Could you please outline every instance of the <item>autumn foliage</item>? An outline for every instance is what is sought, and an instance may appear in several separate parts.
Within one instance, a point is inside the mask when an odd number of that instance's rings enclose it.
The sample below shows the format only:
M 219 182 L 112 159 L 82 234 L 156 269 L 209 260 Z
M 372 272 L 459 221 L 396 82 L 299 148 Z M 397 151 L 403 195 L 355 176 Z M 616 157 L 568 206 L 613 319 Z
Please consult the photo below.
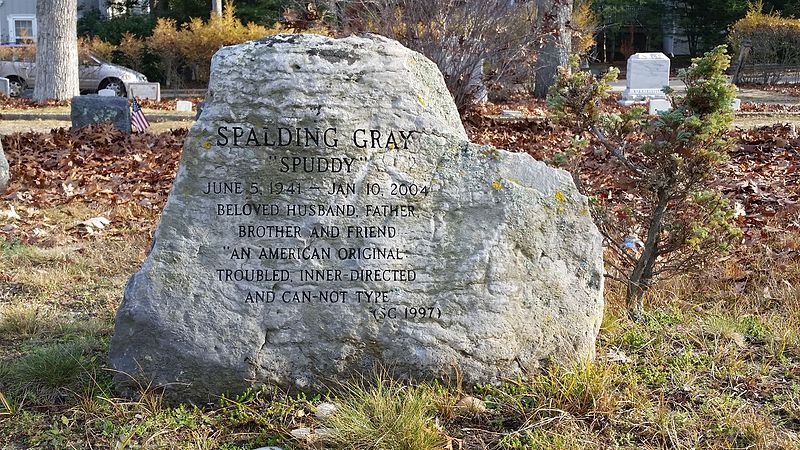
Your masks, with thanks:
M 732 25 L 729 33 L 728 38 L 737 54 L 746 49 L 747 64 L 753 68 L 745 75 L 739 75 L 744 80 L 769 84 L 778 82 L 782 77 L 787 66 L 796 66 L 800 64 L 800 19 L 782 17 L 776 13 L 763 13 L 763 2 L 757 2 L 752 5 L 746 16 Z
M 96 38 L 84 41 L 84 48 L 108 58 L 146 74 L 153 74 L 153 65 L 160 80 L 167 87 L 180 87 L 187 80 L 202 83 L 208 82 L 210 71 L 210 64 L 213 54 L 223 46 L 238 44 L 287 31 L 281 23 L 269 28 L 251 23 L 243 24 L 236 14 L 232 3 L 227 2 L 222 15 L 212 15 L 209 19 L 193 18 L 187 23 L 179 26 L 174 19 L 159 18 L 151 36 L 140 38 L 128 33 L 124 34 L 119 45 L 113 46 Z M 320 28 L 311 28 L 303 32 L 327 34 L 327 30 Z

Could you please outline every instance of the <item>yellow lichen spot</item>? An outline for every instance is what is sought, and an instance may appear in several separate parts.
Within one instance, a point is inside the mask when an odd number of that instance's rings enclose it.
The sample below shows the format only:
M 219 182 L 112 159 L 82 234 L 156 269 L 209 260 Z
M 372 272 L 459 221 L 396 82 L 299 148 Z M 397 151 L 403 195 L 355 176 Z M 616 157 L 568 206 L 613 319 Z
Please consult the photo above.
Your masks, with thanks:
M 427 106 L 423 98 L 419 95 L 418 94 L 418 99 L 420 103 L 423 107 L 427 107 Z
M 564 193 L 560 191 L 558 191 L 555 193 L 555 197 L 557 201 L 561 203 L 565 202 L 566 198 Z
M 494 189 L 498 190 L 502 189 L 503 185 L 499 182 L 501 181 L 493 181 L 491 184 L 491 185 Z
M 412 65 L 416 65 L 417 63 L 417 62 L 416 58 L 412 58 L 414 57 L 410 58 L 409 57 L 408 63 Z
M 213 145 L 209 142 L 204 142 L 206 143 L 202 144 L 203 148 L 207 149 L 205 150 L 210 150 L 212 146 Z
M 493 149 L 488 149 L 490 150 L 484 150 L 479 152 L 480 155 L 491 159 L 495 160 L 499 159 L 499 153 L 498 151 Z
M 395 144 L 393 143 L 388 143 L 388 148 L 391 149 L 395 149 L 397 148 Z

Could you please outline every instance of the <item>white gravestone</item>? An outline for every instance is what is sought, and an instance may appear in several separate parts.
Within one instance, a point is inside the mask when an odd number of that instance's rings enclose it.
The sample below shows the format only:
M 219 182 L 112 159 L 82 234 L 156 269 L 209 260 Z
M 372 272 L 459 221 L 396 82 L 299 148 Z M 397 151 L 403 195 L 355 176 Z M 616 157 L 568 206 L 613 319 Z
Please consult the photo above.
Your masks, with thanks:
M 105 97 L 112 97 L 116 96 L 116 92 L 113 90 L 107 89 L 103 89 L 98 91 L 98 96 Z
M 141 83 L 132 83 L 128 84 L 128 98 L 148 99 L 157 101 L 161 101 L 160 90 L 160 83 L 156 82 L 145 82 Z
M 0 194 L 4 193 L 8 185 L 9 180 L 10 176 L 10 171 L 9 164 L 3 152 L 2 143 L 0 143 Z
M 672 108 L 671 102 L 669 100 L 661 99 L 651 99 L 649 103 L 649 114 L 653 115 L 657 114 L 661 112 L 666 112 L 671 110 Z
M 653 99 L 667 99 L 666 94 L 662 91 L 669 83 L 670 61 L 668 57 L 662 53 L 637 53 L 630 57 L 627 64 L 626 87 L 620 103 L 628 105 L 643 101 L 648 98 Z
M 10 96 L 10 83 L 8 79 L 0 77 L 0 94 L 7 96 Z
M 176 111 L 179 112 L 191 112 L 192 110 L 192 102 L 188 101 L 180 101 L 180 100 L 176 102 Z

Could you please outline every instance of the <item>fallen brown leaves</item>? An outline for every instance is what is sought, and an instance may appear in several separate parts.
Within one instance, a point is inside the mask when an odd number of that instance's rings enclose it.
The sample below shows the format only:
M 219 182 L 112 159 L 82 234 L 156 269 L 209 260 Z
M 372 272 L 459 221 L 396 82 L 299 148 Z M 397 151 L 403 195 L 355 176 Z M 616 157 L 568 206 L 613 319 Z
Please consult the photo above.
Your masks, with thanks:
M 142 108 L 149 109 L 169 111 L 175 111 L 176 105 L 177 100 L 189 101 L 192 102 L 194 108 L 196 109 L 198 103 L 205 101 L 203 98 L 196 97 L 194 98 L 170 99 L 163 99 L 159 101 L 151 100 L 147 99 L 141 100 L 139 102 Z
M 779 124 L 745 131 L 740 129 L 731 131 L 731 137 L 738 142 L 714 182 L 714 186 L 734 203 L 741 214 L 739 221 L 749 239 L 757 239 L 764 225 L 779 220 L 789 228 L 800 230 L 800 138 L 792 125 Z M 475 142 L 513 151 L 524 151 L 538 159 L 546 161 L 568 148 L 573 137 L 569 130 L 545 122 L 531 123 L 519 120 L 505 121 L 474 114 L 465 121 L 469 137 Z M 625 170 L 595 142 L 584 151 L 578 173 L 586 192 L 601 199 L 613 209 L 621 210 L 629 208 L 640 209 L 646 206 L 635 195 L 629 180 L 624 177 Z
M 745 229 L 746 239 L 757 239 L 761 231 L 767 224 L 776 222 L 783 223 L 789 228 L 800 230 L 800 139 L 793 125 L 776 124 L 772 126 L 762 127 L 750 130 L 737 130 L 732 133 L 738 144 L 729 155 L 729 160 L 722 168 L 714 185 L 730 199 L 735 202 L 742 215 L 740 219 Z
M 795 97 L 800 97 L 800 84 L 780 84 L 770 85 L 750 83 L 738 83 L 737 87 L 741 88 L 761 90 L 762 91 L 774 92 Z
M 81 202 L 96 209 L 106 208 L 110 211 L 137 211 L 124 219 L 129 227 L 148 226 L 164 205 L 177 169 L 186 130 L 178 130 L 156 135 L 144 133 L 128 136 L 107 125 L 99 125 L 72 132 L 58 128 L 48 133 L 18 133 L 2 137 L 2 143 L 10 164 L 11 184 L 4 196 L 7 201 L 3 209 L 10 211 L 15 207 L 22 214 L 0 231 L 26 241 L 37 240 L 36 226 L 39 209 Z M 122 204 L 133 208 L 118 208 Z M 39 235 L 46 234 L 39 228 Z
M 800 113 L 800 104 L 794 105 L 767 103 L 743 102 L 740 109 L 741 112 L 751 112 L 774 113 Z
M 38 209 L 76 203 L 117 210 L 119 205 L 131 206 L 131 217 L 124 218 L 146 228 L 152 226 L 165 202 L 174 177 L 186 131 L 180 130 L 157 135 L 147 134 L 126 136 L 107 126 L 96 126 L 73 133 L 60 129 L 45 133 L 18 133 L 3 137 L 3 145 L 11 165 L 12 181 L 0 210 L 1 223 L 22 223 L 19 230 L 0 230 L 8 234 L 21 235 L 23 239 L 36 238 L 31 229 L 23 227 L 25 222 L 35 223 Z M 783 223 L 787 228 L 800 229 L 800 140 L 792 125 L 776 125 L 750 130 L 734 130 L 731 135 L 738 143 L 713 184 L 734 203 L 741 215 L 739 219 L 748 240 L 755 241 L 766 224 Z M 515 151 L 524 151 L 541 160 L 552 161 L 553 156 L 569 148 L 573 137 L 569 130 L 545 121 L 499 120 L 472 113 L 464 122 L 472 141 Z M 594 143 L 583 152 L 581 166 L 576 169 L 586 191 L 616 209 L 638 209 L 646 207 L 635 194 L 618 163 Z
M 537 159 L 546 160 L 558 152 L 568 148 L 572 136 L 564 128 L 554 127 L 544 120 L 536 122 L 532 122 L 521 120 L 510 120 L 494 119 L 472 114 L 465 121 L 465 127 L 472 142 L 484 145 L 492 145 L 498 148 L 527 152 Z
M 17 98 L 0 95 L 0 111 L 5 110 L 33 110 L 51 107 L 66 106 L 71 105 L 69 100 L 58 101 L 52 100 L 40 104 L 29 98 Z M 175 111 L 177 99 L 163 99 L 159 101 L 146 99 L 139 102 L 142 108 L 167 111 Z M 181 100 L 190 101 L 196 109 L 197 104 L 205 100 L 199 97 L 187 98 Z
M 62 101 L 53 100 L 49 100 L 41 104 L 31 99 L 25 98 L 11 97 L 0 94 L 0 110 L 24 110 L 51 107 L 64 106 L 68 106 L 70 102 L 66 100 Z

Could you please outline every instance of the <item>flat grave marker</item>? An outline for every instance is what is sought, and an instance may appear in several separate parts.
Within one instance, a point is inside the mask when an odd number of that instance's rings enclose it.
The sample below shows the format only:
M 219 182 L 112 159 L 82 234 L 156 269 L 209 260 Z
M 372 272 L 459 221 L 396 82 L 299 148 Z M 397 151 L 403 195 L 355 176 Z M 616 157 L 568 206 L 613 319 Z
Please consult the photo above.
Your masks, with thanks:
M 141 100 L 148 99 L 157 101 L 161 101 L 161 96 L 160 83 L 154 82 L 140 82 L 136 83 L 130 83 L 127 85 L 129 98 L 137 98 Z

